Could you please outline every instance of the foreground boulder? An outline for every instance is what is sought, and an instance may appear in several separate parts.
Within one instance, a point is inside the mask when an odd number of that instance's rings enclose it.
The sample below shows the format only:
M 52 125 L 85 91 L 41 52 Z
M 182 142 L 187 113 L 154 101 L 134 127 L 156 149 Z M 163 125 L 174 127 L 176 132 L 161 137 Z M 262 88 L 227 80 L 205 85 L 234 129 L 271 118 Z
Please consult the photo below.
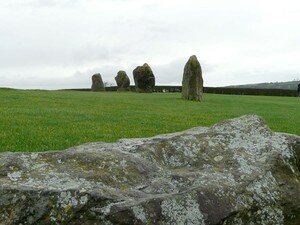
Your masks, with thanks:
M 130 84 L 130 80 L 125 71 L 119 71 L 116 77 L 115 78 L 118 88 L 118 91 L 128 91 L 129 89 Z
M 150 67 L 146 62 L 143 66 L 138 66 L 133 72 L 134 80 L 137 93 L 138 92 L 153 92 L 153 90 L 155 86 L 155 78 L 151 68 Z
M 203 97 L 203 85 L 202 70 L 200 64 L 195 55 L 194 55 L 189 58 L 189 59 L 185 66 L 184 71 L 182 85 L 182 97 L 185 99 L 192 100 L 201 101 Z
M 90 143 L 63 151 L 31 153 L 0 153 L 0 220 L 4 225 L 17 224 L 157 224 L 176 224 L 180 225 L 191 224 L 232 224 L 300 224 L 300 174 L 299 170 L 300 144 L 300 136 L 272 132 L 260 117 L 249 115 L 223 122 L 209 128 L 201 127 L 182 132 L 141 139 L 125 139 L 115 143 Z
M 91 86 L 92 91 L 105 91 L 105 87 L 101 76 L 98 72 L 98 74 L 94 74 L 92 77 L 92 88 Z

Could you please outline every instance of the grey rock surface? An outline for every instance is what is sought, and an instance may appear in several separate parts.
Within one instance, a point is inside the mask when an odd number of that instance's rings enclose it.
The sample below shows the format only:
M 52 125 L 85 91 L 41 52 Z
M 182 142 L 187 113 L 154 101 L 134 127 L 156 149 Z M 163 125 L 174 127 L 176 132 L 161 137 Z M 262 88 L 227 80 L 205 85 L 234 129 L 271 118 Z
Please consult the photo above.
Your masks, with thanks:
M 91 143 L 61 151 L 29 153 L 0 153 L 0 224 L 10 225 L 15 224 L 128 224 L 158 224 L 162 225 L 211 224 L 235 225 L 240 224 L 300 224 L 300 162 L 300 136 L 272 132 L 260 117 L 248 115 L 222 122 L 211 127 L 199 127 L 182 132 L 141 139 L 125 139 L 115 143 Z
M 201 101 L 203 97 L 203 84 L 202 71 L 201 66 L 196 56 L 194 55 L 189 58 L 189 59 L 185 66 L 184 71 L 182 83 L 182 97 L 185 99 L 192 100 Z
M 153 90 L 155 86 L 155 77 L 150 66 L 146 63 L 142 66 L 139 66 L 133 70 L 133 73 L 136 90 L 138 92 L 144 92 L 146 93 L 153 92 Z
M 96 91 L 94 92 L 101 91 L 105 91 L 105 87 L 101 76 L 98 72 L 98 74 L 94 74 L 92 77 L 92 88 L 91 86 L 92 91 Z
M 115 78 L 118 88 L 118 91 L 128 91 L 129 89 L 130 84 L 130 80 L 125 71 L 120 71 L 117 74 L 117 75 Z

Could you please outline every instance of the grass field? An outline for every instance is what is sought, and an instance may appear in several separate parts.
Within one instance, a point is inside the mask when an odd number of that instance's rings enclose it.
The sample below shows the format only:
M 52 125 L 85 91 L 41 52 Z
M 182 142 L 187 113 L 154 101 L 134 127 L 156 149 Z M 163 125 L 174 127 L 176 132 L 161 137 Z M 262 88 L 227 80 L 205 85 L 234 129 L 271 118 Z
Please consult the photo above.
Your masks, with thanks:
M 276 131 L 292 133 L 300 135 L 300 99 L 289 97 L 242 96 L 206 94 L 203 103 L 182 100 L 179 93 L 158 93 L 148 94 L 126 93 L 116 93 L 112 92 L 100 93 L 68 91 L 32 91 L 0 89 L 0 151 L 35 151 L 58 150 L 88 142 L 102 141 L 112 142 L 122 138 L 147 137 L 159 134 L 180 131 L 197 126 L 209 126 L 222 120 L 252 113 L 262 116 L 271 128 Z

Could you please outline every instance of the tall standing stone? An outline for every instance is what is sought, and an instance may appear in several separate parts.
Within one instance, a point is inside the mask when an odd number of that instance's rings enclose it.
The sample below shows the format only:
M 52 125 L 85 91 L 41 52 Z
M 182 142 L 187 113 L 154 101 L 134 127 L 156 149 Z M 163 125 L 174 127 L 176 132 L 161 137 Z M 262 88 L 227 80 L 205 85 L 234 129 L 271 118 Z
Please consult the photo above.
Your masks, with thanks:
M 155 78 L 153 73 L 150 67 L 146 62 L 143 66 L 138 66 L 133 72 L 134 80 L 137 93 L 138 92 L 153 92 L 153 88 L 155 87 Z
M 105 91 L 105 89 L 103 81 L 101 76 L 99 72 L 98 74 L 94 74 L 92 77 L 92 88 L 91 86 L 92 91 Z
M 182 97 L 186 99 L 191 100 L 201 101 L 203 96 L 203 83 L 202 72 L 200 64 L 195 55 L 194 55 L 189 58 L 189 59 L 184 68 L 184 71 L 182 83 Z
M 118 91 L 128 91 L 129 89 L 130 84 L 130 80 L 125 71 L 120 71 L 117 74 L 117 75 L 115 78 L 118 88 Z

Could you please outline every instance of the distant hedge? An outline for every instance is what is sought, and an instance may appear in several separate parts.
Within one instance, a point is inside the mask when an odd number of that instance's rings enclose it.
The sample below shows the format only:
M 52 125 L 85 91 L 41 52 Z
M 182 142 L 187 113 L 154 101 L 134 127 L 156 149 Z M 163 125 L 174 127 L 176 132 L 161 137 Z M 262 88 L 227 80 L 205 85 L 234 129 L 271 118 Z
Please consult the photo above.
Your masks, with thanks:
M 204 87 L 204 92 L 206 93 L 223 94 L 244 95 L 253 95 L 274 96 L 294 96 L 294 97 L 298 96 L 297 92 L 296 90 L 274 89 L 267 89 L 245 88 L 239 88 L 219 87 Z M 155 86 L 154 91 L 155 92 L 181 92 L 181 86 Z M 117 86 L 113 86 L 111 87 L 105 87 L 106 91 L 117 91 Z M 91 89 L 67 89 L 65 90 L 84 91 L 91 91 Z M 135 86 L 130 86 L 130 90 L 134 92 L 135 92 Z
M 244 88 L 221 88 L 217 87 L 217 88 L 210 87 L 206 87 L 205 89 L 204 87 L 204 92 L 209 93 L 222 94 L 226 94 L 245 95 L 254 95 L 273 96 L 292 96 L 296 97 L 298 95 L 296 90 L 276 89 L 264 89 Z

